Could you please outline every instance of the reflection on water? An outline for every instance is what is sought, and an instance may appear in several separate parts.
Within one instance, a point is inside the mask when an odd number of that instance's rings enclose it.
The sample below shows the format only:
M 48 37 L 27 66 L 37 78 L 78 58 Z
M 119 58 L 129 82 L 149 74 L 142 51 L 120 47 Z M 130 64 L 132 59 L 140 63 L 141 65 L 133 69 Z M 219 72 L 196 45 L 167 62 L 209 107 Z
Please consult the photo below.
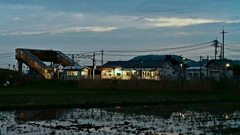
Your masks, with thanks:
M 195 112 L 191 111 L 177 112 L 172 113 L 168 118 L 160 116 L 152 115 L 141 115 L 134 113 L 121 113 L 114 111 L 108 111 L 101 109 L 91 108 L 93 109 L 78 109 L 64 110 L 20 111 L 8 111 L 0 112 L 0 134 L 26 134 L 24 135 L 33 134 L 71 134 L 75 135 L 90 134 L 133 134 L 164 135 L 185 135 L 190 134 L 197 135 L 201 135 L 221 134 L 220 129 L 231 128 L 240 128 L 240 112 L 236 111 L 230 114 L 224 113 L 226 114 L 217 115 L 211 114 L 207 112 Z

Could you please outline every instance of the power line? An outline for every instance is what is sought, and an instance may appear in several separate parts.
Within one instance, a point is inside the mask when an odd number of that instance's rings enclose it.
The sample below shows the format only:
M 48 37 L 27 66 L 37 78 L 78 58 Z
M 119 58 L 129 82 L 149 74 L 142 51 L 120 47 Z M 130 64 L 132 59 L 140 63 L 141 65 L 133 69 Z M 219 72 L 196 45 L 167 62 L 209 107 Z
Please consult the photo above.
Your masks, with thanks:
M 200 47 L 191 48 L 186 50 L 178 51 L 174 53 L 180 53 L 181 51 L 181 53 L 190 51 L 195 50 L 207 49 L 202 47 L 204 46 L 200 46 Z M 209 46 L 208 44 L 206 47 Z M 195 54 L 196 54 L 196 53 L 195 52 Z
M 240 44 L 240 42 L 237 43 L 237 42 L 233 43 L 229 43 L 224 45 L 235 44 Z
M 15 53 L 13 53 L 1 53 L 0 55 L 11 55 Z
M 183 46 L 177 47 L 168 48 L 158 49 L 145 49 L 130 51 L 132 50 L 105 50 L 105 52 L 120 52 L 124 53 L 135 52 L 151 52 L 160 51 L 173 50 L 185 48 L 194 47 L 199 47 L 196 45 L 203 45 L 211 43 L 212 42 L 208 42 L 204 43 L 198 44 Z
M 226 47 L 225 48 L 225 49 L 233 51 L 240 51 L 240 49 L 234 49 Z
M 105 56 L 139 56 L 137 55 L 132 55 L 120 54 L 115 54 L 109 53 L 105 53 Z

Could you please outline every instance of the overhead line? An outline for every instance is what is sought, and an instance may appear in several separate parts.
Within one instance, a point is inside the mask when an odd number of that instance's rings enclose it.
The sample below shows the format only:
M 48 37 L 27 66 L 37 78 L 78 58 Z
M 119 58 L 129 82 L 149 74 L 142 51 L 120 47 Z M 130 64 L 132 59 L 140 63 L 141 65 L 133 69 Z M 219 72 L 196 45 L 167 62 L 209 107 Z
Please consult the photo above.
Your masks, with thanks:
M 0 55 L 13 55 L 15 53 L 0 53 Z
M 225 49 L 233 51 L 240 51 L 240 49 L 233 49 L 226 47 L 225 48 Z
M 137 55 L 129 55 L 117 54 L 111 54 L 107 53 L 107 55 L 105 52 L 105 56 L 139 56 Z
M 194 47 L 199 47 L 196 45 L 204 45 L 212 42 L 207 42 L 205 43 L 204 43 L 192 45 L 185 46 L 179 47 L 166 48 L 160 49 L 151 49 L 137 50 L 133 51 L 125 50 L 116 50 L 118 51 L 114 50 L 105 50 L 105 52 L 121 52 L 125 53 L 134 52 L 150 52 L 161 51 L 172 50 L 185 48 Z
M 192 48 L 191 48 L 187 50 L 178 51 L 175 53 L 185 52 L 195 50 L 197 50 L 206 49 L 201 46 L 200 47 Z

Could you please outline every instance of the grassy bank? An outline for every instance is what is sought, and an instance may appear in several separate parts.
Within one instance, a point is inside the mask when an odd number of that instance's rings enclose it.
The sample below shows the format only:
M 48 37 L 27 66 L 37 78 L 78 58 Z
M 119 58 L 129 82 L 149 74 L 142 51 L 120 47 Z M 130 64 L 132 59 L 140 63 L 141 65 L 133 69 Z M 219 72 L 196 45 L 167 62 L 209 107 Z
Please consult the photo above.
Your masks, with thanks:
M 74 81 L 52 80 L 38 80 L 26 81 L 19 86 L 0 87 L 0 108 L 3 109 L 30 108 L 47 108 L 70 107 L 74 107 L 105 106 L 117 105 L 156 104 L 197 104 L 201 103 L 208 104 L 208 103 L 215 104 L 229 104 L 233 102 L 236 106 L 240 106 L 240 100 L 239 83 L 234 81 L 226 82 L 204 81 L 195 80 L 189 81 L 173 81 L 167 80 L 159 81 L 137 80 L 128 81 L 108 80 L 88 80 Z

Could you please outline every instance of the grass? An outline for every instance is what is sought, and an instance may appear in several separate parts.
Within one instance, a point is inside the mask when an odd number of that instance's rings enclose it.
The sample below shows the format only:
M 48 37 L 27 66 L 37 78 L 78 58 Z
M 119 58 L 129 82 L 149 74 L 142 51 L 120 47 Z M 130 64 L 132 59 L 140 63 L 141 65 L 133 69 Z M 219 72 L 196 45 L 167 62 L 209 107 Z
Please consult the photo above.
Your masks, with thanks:
M 233 102 L 239 104 L 240 99 L 239 90 L 234 88 L 233 86 L 238 87 L 238 83 L 232 82 L 230 87 L 226 82 L 218 83 L 220 82 L 204 81 L 174 81 L 166 80 L 160 81 L 138 80 L 127 81 L 109 80 L 85 80 L 75 81 L 53 80 L 33 80 L 23 85 L 19 86 L 0 87 L 0 109 L 14 109 L 19 108 L 23 109 L 36 108 L 52 108 L 75 107 L 105 106 L 118 105 L 143 104 L 172 104 L 181 103 L 185 104 L 200 103 L 226 103 Z

